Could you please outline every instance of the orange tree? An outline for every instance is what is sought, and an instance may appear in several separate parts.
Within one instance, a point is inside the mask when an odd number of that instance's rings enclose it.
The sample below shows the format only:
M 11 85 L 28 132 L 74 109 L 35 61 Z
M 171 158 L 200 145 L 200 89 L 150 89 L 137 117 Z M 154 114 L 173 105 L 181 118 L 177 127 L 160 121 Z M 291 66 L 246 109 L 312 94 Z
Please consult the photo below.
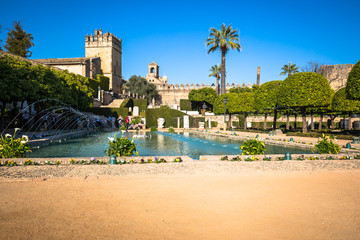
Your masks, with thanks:
M 280 93 L 278 99 L 279 106 L 294 108 L 300 110 L 302 117 L 302 131 L 307 133 L 306 118 L 306 109 L 310 107 L 318 107 L 329 106 L 331 103 L 331 99 L 332 95 L 330 86 L 326 78 L 321 75 L 316 73 L 306 72 L 302 72 L 290 76 L 285 79 L 279 91 Z

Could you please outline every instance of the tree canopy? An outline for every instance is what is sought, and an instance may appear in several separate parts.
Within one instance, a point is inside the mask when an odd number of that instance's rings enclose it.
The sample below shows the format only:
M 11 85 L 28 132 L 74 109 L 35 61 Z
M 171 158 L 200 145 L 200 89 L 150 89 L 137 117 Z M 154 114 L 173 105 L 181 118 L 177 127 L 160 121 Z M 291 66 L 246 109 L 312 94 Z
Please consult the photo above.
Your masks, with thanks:
M 329 84 L 326 78 L 321 75 L 317 73 L 307 72 L 303 72 L 292 75 L 288 77 L 284 80 L 280 89 L 280 93 L 278 98 L 279 106 L 283 106 L 293 108 L 300 109 L 303 117 L 303 132 L 307 132 L 306 123 L 306 108 L 313 107 L 318 107 L 329 106 L 331 102 L 332 92 Z
M 336 112 L 345 113 L 350 113 L 359 112 L 360 108 L 360 101 L 347 99 L 346 96 L 346 89 L 344 88 L 340 88 L 335 94 L 332 100 L 331 109 Z
M 226 94 L 226 88 L 225 75 L 226 71 L 225 64 L 225 56 L 229 49 L 233 49 L 238 51 L 242 50 L 240 45 L 239 40 L 238 30 L 233 30 L 233 29 L 230 23 L 229 27 L 222 23 L 220 31 L 212 27 L 210 30 L 209 36 L 206 40 L 206 46 L 209 47 L 208 54 L 217 50 L 221 50 L 221 94 Z
M 298 72 L 299 67 L 296 67 L 296 64 L 291 64 L 291 63 L 290 61 L 288 65 L 285 64 L 282 68 L 283 72 L 280 73 L 280 75 L 284 75 L 288 74 L 288 76 L 292 76 L 291 75 Z
M 213 105 L 215 101 L 217 98 L 217 94 L 215 90 L 211 88 L 202 88 L 198 90 L 192 89 L 189 94 L 188 96 L 189 100 L 195 102 L 204 102 L 204 101 L 212 105 Z
M 360 100 L 360 61 L 358 61 L 352 69 L 350 73 L 349 74 L 347 83 L 346 88 L 346 97 L 349 99 L 356 100 Z
M 255 94 L 252 92 L 245 92 L 241 93 L 230 93 L 224 94 L 218 97 L 215 102 L 214 105 L 214 113 L 217 114 L 223 114 L 224 112 L 224 105 L 223 101 L 226 95 L 228 101 L 226 105 L 226 112 L 230 114 L 241 113 L 245 113 L 254 112 L 254 107 L 253 109 L 254 104 Z
M 216 92 L 219 96 L 220 92 L 219 81 L 221 73 L 221 65 L 218 64 L 218 65 L 211 66 L 210 70 L 209 70 L 211 73 L 209 75 L 210 78 L 212 76 L 216 78 Z
M 258 90 L 256 91 L 254 103 L 254 108 L 256 111 L 263 112 L 272 112 L 275 107 L 277 107 L 277 101 L 280 88 L 283 81 L 279 80 L 275 80 L 277 81 L 273 81 L 267 82 L 260 86 Z
M 32 42 L 33 38 L 33 37 L 30 33 L 26 33 L 23 29 L 20 21 L 15 21 L 13 22 L 14 28 L 10 31 L 8 32 L 6 40 L 4 47 L 8 52 L 22 57 L 31 57 L 32 53 L 32 52 L 27 49 L 31 48 L 35 44 Z
M 126 90 L 133 94 L 137 94 L 143 96 L 150 102 L 152 98 L 154 98 L 158 96 L 158 93 L 154 84 L 150 83 L 144 78 L 140 76 L 133 75 L 124 86 Z

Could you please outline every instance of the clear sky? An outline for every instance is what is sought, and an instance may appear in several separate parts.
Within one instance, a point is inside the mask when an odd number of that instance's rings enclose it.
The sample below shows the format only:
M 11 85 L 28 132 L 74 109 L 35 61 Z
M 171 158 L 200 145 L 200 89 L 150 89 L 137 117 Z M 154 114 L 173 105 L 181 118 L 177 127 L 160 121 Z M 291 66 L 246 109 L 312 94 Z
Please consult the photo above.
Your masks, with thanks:
M 240 32 L 241 52 L 231 51 L 226 56 L 227 83 L 256 83 L 257 66 L 261 66 L 261 82 L 285 79 L 280 74 L 282 66 L 290 61 L 302 67 L 309 61 L 316 61 L 326 64 L 355 64 L 360 58 L 360 0 L 292 1 L 195 1 L 133 1 L 129 0 L 125 1 L 71 1 L 67 0 L 57 1 L 15 1 L 1 0 L 0 9 L 0 22 L 1 27 L 0 39 L 5 40 L 8 29 L 12 28 L 12 21 L 22 20 L 22 24 L 25 30 L 33 35 L 35 47 L 31 48 L 33 54 L 31 58 L 51 58 L 80 57 L 84 56 L 85 35 L 93 33 L 95 29 L 102 28 L 104 32 L 108 31 L 123 40 L 123 74 L 126 79 L 135 74 L 145 76 L 147 72 L 147 65 L 154 60 L 160 67 L 160 75 L 167 74 L 170 84 L 212 83 L 216 80 L 208 77 L 210 66 L 220 63 L 220 51 L 208 55 L 205 45 L 205 41 L 209 34 L 210 27 L 220 28 L 222 23 L 230 24 Z

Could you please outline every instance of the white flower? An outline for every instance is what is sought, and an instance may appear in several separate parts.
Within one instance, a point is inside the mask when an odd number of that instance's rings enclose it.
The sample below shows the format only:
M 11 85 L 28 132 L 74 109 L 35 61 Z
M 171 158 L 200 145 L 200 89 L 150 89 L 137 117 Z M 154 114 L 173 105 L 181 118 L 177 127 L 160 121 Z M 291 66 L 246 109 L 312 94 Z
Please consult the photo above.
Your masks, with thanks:
M 9 134 L 5 134 L 5 138 L 10 137 L 10 138 L 13 137 Z
M 125 130 L 121 130 L 122 134 L 123 133 L 127 132 Z
M 14 131 L 15 129 L 15 134 L 16 132 L 22 130 L 19 128 L 15 128 Z
M 26 144 L 27 142 L 28 141 L 23 141 L 25 140 L 21 141 L 22 144 Z
M 22 139 L 23 137 L 27 142 L 29 139 L 30 138 L 26 135 L 22 135 Z
M 110 137 L 108 137 L 109 141 L 112 142 L 114 141 L 114 138 Z

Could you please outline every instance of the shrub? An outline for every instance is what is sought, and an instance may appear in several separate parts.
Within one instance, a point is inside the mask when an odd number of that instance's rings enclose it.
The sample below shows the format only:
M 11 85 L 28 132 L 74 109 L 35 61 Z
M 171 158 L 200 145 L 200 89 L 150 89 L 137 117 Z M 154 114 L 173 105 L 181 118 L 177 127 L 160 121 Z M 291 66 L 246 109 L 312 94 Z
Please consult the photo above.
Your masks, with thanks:
M 170 127 L 168 130 L 169 133 L 175 133 L 175 131 L 173 127 Z
M 30 152 L 31 152 L 31 147 L 27 144 L 28 140 L 28 137 L 24 135 L 20 138 L 15 138 L 15 134 L 20 129 L 15 129 L 15 132 L 13 136 L 9 134 L 5 134 L 5 138 L 1 135 L 0 142 L 0 154 L 1 158 L 18 158 L 23 157 L 25 153 Z
M 192 110 L 192 106 L 191 101 L 190 101 L 187 99 L 180 99 L 180 109 L 183 110 L 190 111 Z
M 157 128 L 156 127 L 152 127 L 151 126 L 150 131 L 157 131 Z
M 130 141 L 127 137 L 121 136 L 120 138 L 116 138 L 115 134 L 114 137 L 115 138 L 109 138 L 109 148 L 104 152 L 109 156 L 114 155 L 119 157 L 120 156 L 132 156 L 136 150 L 136 145 L 137 144 L 133 143 L 133 139 L 131 140 Z
M 254 139 L 249 139 L 251 140 L 245 140 L 241 146 L 240 145 L 240 149 L 244 152 L 241 153 L 244 155 L 259 155 L 264 154 L 264 153 L 266 150 L 265 145 L 262 141 Z
M 331 139 L 323 134 L 322 139 L 323 140 L 318 141 L 318 142 L 313 149 L 313 152 L 317 152 L 321 154 L 337 154 L 339 153 L 341 149 L 339 145 L 334 143 L 333 142 Z
M 99 80 L 100 88 L 103 90 L 108 91 L 109 89 L 109 81 L 110 81 L 109 77 L 107 77 L 103 75 L 98 74 L 97 77 L 98 82 Z
M 348 99 L 359 100 L 360 100 L 360 61 L 358 61 L 352 69 L 350 73 L 349 74 L 346 87 L 346 95 Z
M 163 109 L 159 108 L 161 109 L 147 109 L 146 112 L 146 124 L 148 128 L 155 127 L 157 127 L 157 119 L 160 118 L 164 118 L 165 120 L 165 127 L 167 128 L 171 126 L 177 126 L 177 117 L 179 117 L 183 118 L 186 114 L 180 111 L 173 109 Z M 191 128 L 199 127 L 197 126 L 200 121 L 204 122 L 205 121 L 204 117 L 197 118 L 189 116 L 190 129 Z M 181 127 L 183 127 L 183 120 L 181 120 Z

